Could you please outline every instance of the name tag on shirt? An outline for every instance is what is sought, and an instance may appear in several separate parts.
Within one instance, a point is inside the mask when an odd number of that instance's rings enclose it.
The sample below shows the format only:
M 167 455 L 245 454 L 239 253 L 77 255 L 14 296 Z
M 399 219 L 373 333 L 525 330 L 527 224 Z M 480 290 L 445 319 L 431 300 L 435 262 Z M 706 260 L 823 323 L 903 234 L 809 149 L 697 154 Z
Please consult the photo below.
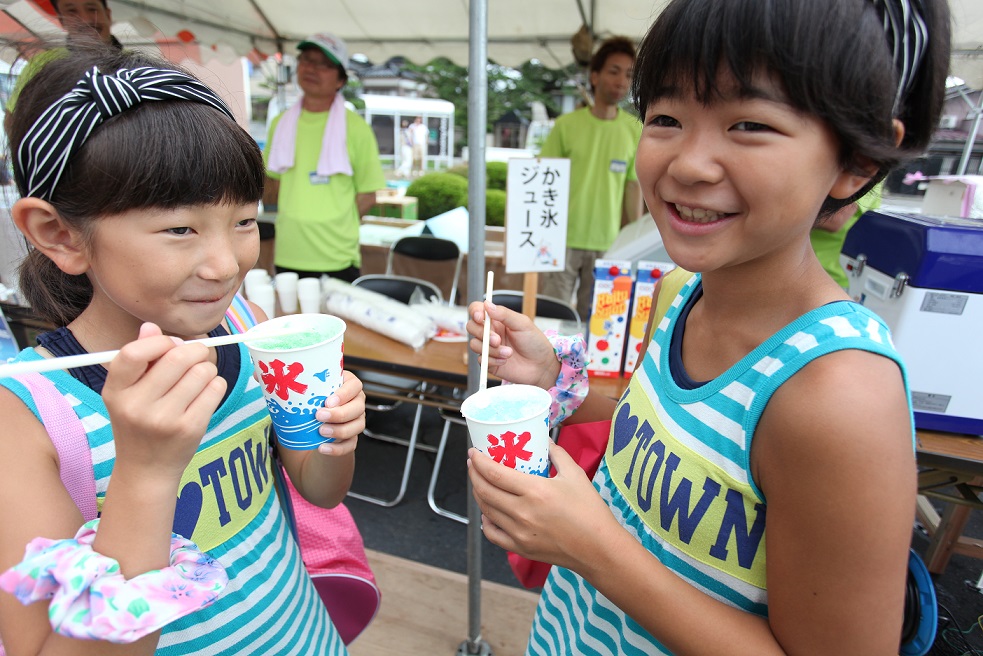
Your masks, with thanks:
M 611 160 L 609 170 L 614 173 L 620 174 L 626 172 L 627 168 L 627 162 L 623 160 Z
M 330 176 L 326 175 L 320 175 L 315 171 L 309 172 L 309 178 L 310 184 L 315 185 L 321 185 L 330 183 Z

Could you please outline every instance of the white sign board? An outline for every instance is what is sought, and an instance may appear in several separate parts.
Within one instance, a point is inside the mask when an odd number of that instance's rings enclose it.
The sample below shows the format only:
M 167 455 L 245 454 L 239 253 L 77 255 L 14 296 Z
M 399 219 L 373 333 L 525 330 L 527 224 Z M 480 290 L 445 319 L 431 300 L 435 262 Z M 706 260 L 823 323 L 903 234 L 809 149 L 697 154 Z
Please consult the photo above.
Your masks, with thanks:
M 505 253 L 506 273 L 514 273 L 563 271 L 565 265 L 570 169 L 570 160 L 565 158 L 531 158 L 527 159 L 510 159 L 508 163 Z

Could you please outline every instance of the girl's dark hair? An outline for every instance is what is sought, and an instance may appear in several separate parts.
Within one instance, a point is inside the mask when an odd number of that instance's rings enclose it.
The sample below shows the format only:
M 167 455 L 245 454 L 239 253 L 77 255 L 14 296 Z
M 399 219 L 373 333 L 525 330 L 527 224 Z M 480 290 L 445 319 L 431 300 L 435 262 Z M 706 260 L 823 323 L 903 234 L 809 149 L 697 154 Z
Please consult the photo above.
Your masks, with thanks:
M 54 192 L 50 201 L 65 222 L 85 237 L 95 219 L 137 209 L 173 209 L 190 206 L 259 203 L 264 181 L 264 165 L 258 145 L 242 128 L 213 107 L 193 102 L 176 100 L 172 101 L 145 101 L 111 118 L 97 128 L 73 157 Z M 73 48 L 68 56 L 49 63 L 24 86 L 12 117 L 9 135 L 13 162 L 23 137 L 43 111 L 72 88 L 85 72 L 96 66 L 104 73 L 143 65 L 183 71 L 175 65 L 145 55 L 93 47 L 83 49 Z M 32 249 L 19 268 L 21 291 L 38 315 L 58 325 L 68 325 L 88 306 L 93 294 L 88 276 L 66 274 L 44 255 Z M 15 163 L 15 177 L 21 195 L 26 195 L 23 172 Z
M 634 71 L 632 92 L 639 115 L 644 117 L 648 104 L 662 97 L 693 92 L 698 100 L 708 104 L 721 96 L 717 86 L 719 73 L 732 73 L 740 94 L 751 94 L 756 75 L 765 74 L 782 86 L 790 106 L 824 120 L 839 138 L 841 165 L 847 170 L 866 175 L 873 164 L 878 172 L 855 196 L 844 200 L 827 199 L 823 214 L 833 211 L 864 195 L 902 160 L 921 155 L 928 145 L 942 110 L 950 50 L 950 17 L 946 0 L 921 0 L 928 32 L 927 49 L 911 89 L 895 115 L 893 109 L 897 88 L 897 72 L 878 11 L 871 0 L 672 0 L 641 43 Z M 892 118 L 904 123 L 905 133 L 901 144 L 896 146 Z

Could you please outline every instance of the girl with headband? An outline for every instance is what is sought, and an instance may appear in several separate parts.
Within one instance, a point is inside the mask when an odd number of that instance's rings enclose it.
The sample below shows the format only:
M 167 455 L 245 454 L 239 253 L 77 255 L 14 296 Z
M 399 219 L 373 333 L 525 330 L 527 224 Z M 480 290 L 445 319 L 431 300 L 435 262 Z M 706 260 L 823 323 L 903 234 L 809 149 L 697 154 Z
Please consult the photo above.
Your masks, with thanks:
M 809 233 L 816 222 L 863 195 L 906 157 L 920 154 L 929 142 L 941 110 L 950 49 L 948 8 L 944 0 L 671 0 L 644 39 L 635 66 L 633 93 L 644 125 L 636 160 L 638 179 L 669 256 L 681 268 L 664 279 L 654 301 L 667 308 L 623 397 L 616 402 L 586 390 L 577 346 L 543 336 L 526 317 L 486 302 L 470 306 L 471 348 L 478 353 L 484 321 L 492 321 L 488 370 L 504 379 L 551 389 L 559 416 L 573 415 L 568 423 L 612 420 L 607 450 L 592 483 L 561 447 L 551 448 L 555 478 L 524 476 L 471 449 L 468 464 L 486 538 L 499 546 L 554 565 L 540 597 L 527 654 L 898 654 L 917 485 L 913 427 L 905 370 L 883 321 L 851 300 L 824 271 L 810 247 Z
M 17 379 L 0 379 L 0 410 L 6 425 L 0 444 L 0 635 L 8 654 L 343 654 L 347 652 L 308 576 L 274 490 L 266 429 L 270 419 L 247 352 L 240 344 L 212 349 L 182 341 L 234 331 L 227 311 L 260 249 L 256 218 L 265 171 L 258 147 L 212 90 L 180 69 L 137 53 L 83 52 L 47 65 L 22 91 L 10 136 L 20 198 L 13 207 L 13 219 L 33 247 L 20 269 L 20 284 L 35 312 L 61 328 L 39 336 L 40 348 L 23 350 L 19 360 L 120 349 L 112 363 L 46 374 L 49 388 L 69 402 L 81 434 L 73 456 L 57 451 L 46 431 L 62 431 L 63 425 L 41 425 L 32 397 L 38 390 Z M 328 508 L 342 501 L 350 483 L 357 435 L 364 426 L 364 398 L 359 380 L 346 371 L 344 385 L 317 412 L 322 434 L 336 439 L 314 451 L 280 450 L 283 464 L 304 498 Z M 59 474 L 81 467 L 94 485 L 101 517 L 83 524 L 82 500 Z

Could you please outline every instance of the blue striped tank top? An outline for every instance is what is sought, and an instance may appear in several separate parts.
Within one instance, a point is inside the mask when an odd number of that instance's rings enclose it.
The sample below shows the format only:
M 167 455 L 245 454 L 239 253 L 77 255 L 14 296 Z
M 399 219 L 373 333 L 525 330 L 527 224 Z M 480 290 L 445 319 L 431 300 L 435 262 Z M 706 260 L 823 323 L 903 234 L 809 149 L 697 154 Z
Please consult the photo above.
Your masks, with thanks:
M 771 337 L 718 378 L 690 390 L 678 386 L 670 370 L 670 344 L 676 322 L 701 281 L 700 275 L 675 270 L 671 275 L 690 276 L 656 328 L 643 360 L 616 409 L 607 450 L 593 483 L 621 524 L 668 568 L 711 597 L 751 613 L 767 616 L 765 537 L 766 502 L 750 471 L 750 450 L 754 432 L 766 404 L 777 388 L 807 363 L 827 353 L 845 349 L 859 349 L 887 356 L 904 369 L 883 321 L 862 306 L 849 302 L 835 302 L 808 312 Z M 670 654 L 663 645 L 583 579 L 568 569 L 553 567 L 543 589 L 526 654 L 544 655 Z
M 253 378 L 249 352 L 240 344 L 240 367 L 235 387 L 213 416 L 201 444 L 181 479 L 174 531 L 190 539 L 228 568 L 229 585 L 213 605 L 173 623 L 164 628 L 156 653 L 160 656 L 277 655 L 348 654 L 309 578 L 274 491 L 269 446 L 265 431 L 270 421 L 261 388 Z M 115 460 L 115 450 L 108 414 L 100 396 L 66 372 L 44 374 L 62 391 L 84 426 L 91 451 L 98 504 L 101 508 Z M 9 388 L 38 416 L 31 394 L 14 379 L 3 379 L 0 383 Z M 17 360 L 35 360 L 41 357 L 32 349 L 23 350 Z

